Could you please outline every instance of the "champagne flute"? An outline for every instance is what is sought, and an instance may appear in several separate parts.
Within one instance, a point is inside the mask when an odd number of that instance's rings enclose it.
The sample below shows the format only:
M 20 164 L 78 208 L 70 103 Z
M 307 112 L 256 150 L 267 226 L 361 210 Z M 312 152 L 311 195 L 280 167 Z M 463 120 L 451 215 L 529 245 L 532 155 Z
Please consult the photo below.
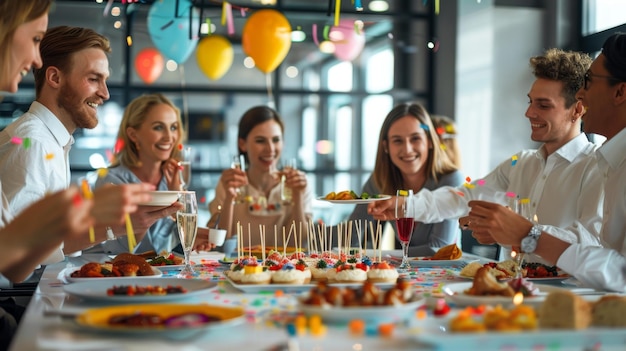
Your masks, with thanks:
M 527 219 L 533 222 L 536 222 L 536 214 L 534 217 L 531 213 L 530 200 L 529 198 L 523 198 L 518 200 L 518 204 L 517 213 Z M 522 278 L 522 267 L 524 262 L 525 254 L 520 248 L 515 248 L 516 254 L 514 258 L 516 262 L 517 266 L 516 277 L 514 278 Z
M 398 237 L 401 243 L 403 255 L 402 261 L 398 269 L 400 271 L 406 271 L 410 269 L 410 264 L 408 258 L 408 249 L 415 223 L 413 215 L 413 203 L 412 199 L 413 195 L 413 190 L 397 190 L 396 197 L 395 206 L 396 228 L 397 226 Z
M 197 232 L 197 223 L 198 209 L 195 191 L 184 191 L 179 193 L 179 202 L 183 204 L 184 207 L 176 213 L 178 231 L 180 240 L 184 253 L 184 262 L 185 266 L 178 275 L 179 278 L 182 278 L 195 275 L 196 273 L 190 263 L 190 254 L 194 244 Z
M 281 199 L 284 204 L 288 204 L 292 202 L 292 189 L 285 185 L 286 180 L 285 171 L 297 169 L 297 163 L 295 158 L 291 158 L 286 160 L 283 166 L 280 185 L 281 189 Z
M 179 172 L 182 190 L 187 191 L 191 180 L 191 169 L 192 147 L 186 147 L 181 150 L 181 159 L 178 164 L 180 168 Z
M 240 155 L 233 156 L 231 167 L 233 169 L 239 169 L 245 172 L 246 166 L 245 156 L 242 154 L 238 154 Z M 243 187 L 240 187 L 236 189 L 237 194 L 236 199 L 236 203 L 240 203 L 244 202 L 244 198 L 245 196 Z

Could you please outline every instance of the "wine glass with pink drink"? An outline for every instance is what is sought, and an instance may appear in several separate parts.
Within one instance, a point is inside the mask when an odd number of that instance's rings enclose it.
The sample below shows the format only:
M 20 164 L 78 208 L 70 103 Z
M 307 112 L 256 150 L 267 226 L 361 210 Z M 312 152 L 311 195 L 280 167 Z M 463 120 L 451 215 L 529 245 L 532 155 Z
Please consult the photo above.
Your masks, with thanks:
M 413 203 L 412 199 L 413 195 L 413 190 L 397 190 L 395 205 L 395 209 L 396 225 L 399 239 L 401 243 L 403 256 L 402 261 L 398 269 L 400 271 L 406 271 L 411 267 L 408 258 L 408 249 L 415 223 L 414 218 Z

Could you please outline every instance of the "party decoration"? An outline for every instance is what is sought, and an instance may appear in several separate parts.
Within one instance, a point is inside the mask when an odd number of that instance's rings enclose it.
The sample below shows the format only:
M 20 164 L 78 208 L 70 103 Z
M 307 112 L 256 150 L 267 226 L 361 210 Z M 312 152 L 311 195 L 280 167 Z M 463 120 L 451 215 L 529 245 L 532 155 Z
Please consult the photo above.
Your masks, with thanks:
M 139 77 L 147 84 L 152 84 L 161 74 L 163 70 L 164 66 L 164 61 L 163 57 L 159 51 L 154 48 L 145 48 L 140 51 L 137 55 L 135 59 L 135 69 Z
M 228 71 L 232 64 L 234 56 L 234 51 L 230 42 L 225 37 L 218 35 L 210 35 L 199 42 L 196 53 L 196 58 L 198 65 L 205 75 L 214 80 L 218 80 Z
M 334 55 L 337 59 L 345 61 L 351 61 L 357 57 L 363 50 L 365 43 L 365 35 L 363 30 L 357 31 L 355 28 L 354 20 L 344 19 L 340 21 L 339 26 L 333 26 L 330 31 L 329 37 L 335 45 L 335 50 Z
M 291 45 L 291 27 L 288 21 L 280 12 L 270 9 L 262 9 L 252 14 L 244 26 L 242 36 L 242 43 L 244 52 L 254 59 L 256 67 L 264 73 L 272 72 L 284 59 L 288 53 Z
M 197 37 L 199 21 L 199 13 L 194 9 L 190 0 L 158 0 L 153 3 L 150 8 L 147 19 L 148 31 L 153 43 L 166 58 L 173 60 L 180 65 L 185 62 L 196 47 L 198 39 Z

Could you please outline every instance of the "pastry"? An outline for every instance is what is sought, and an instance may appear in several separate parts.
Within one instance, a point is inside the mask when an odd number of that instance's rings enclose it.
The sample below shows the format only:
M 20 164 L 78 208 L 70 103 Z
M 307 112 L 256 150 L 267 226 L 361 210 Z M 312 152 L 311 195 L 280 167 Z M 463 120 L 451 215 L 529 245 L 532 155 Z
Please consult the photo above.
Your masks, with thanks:
M 598 300 L 592 307 L 592 326 L 609 327 L 626 327 L 626 296 L 608 295 Z
M 581 297 L 567 290 L 561 291 L 554 291 L 550 293 L 542 304 L 539 313 L 539 324 L 542 329 L 548 328 L 565 329 L 583 329 L 588 327 L 591 321 L 591 305 Z

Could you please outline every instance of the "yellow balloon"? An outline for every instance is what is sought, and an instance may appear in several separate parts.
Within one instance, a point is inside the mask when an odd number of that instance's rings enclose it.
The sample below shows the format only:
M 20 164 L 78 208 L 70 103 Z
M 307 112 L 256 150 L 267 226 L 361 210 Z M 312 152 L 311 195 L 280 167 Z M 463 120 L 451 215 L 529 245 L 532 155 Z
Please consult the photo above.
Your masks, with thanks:
M 213 80 L 218 80 L 228 71 L 231 66 L 233 61 L 234 53 L 231 43 L 225 37 L 218 35 L 210 35 L 199 42 L 197 46 L 196 56 L 197 64 L 206 76 Z
M 248 55 L 254 59 L 256 67 L 263 72 L 268 73 L 273 71 L 284 59 L 288 53 L 291 45 L 291 27 L 289 22 L 280 12 L 270 9 L 263 9 L 252 14 L 244 26 L 242 34 L 242 39 L 243 51 Z

